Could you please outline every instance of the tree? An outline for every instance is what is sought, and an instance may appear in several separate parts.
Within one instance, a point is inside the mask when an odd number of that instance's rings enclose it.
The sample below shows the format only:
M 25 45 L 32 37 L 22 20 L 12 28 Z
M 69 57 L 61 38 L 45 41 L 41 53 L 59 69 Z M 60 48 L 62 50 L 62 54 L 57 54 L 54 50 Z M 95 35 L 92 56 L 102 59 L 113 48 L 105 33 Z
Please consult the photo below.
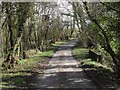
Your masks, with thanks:
M 4 18 L 2 18 L 1 26 L 2 30 L 2 49 L 3 53 L 2 56 L 3 56 L 5 60 L 3 62 L 3 67 L 8 68 L 10 68 L 15 65 L 18 61 L 18 60 L 25 59 L 26 57 L 26 52 L 31 49 L 36 49 L 36 51 L 38 50 L 43 51 L 47 50 L 53 41 L 54 43 L 58 40 L 60 40 L 60 38 L 63 32 L 64 31 L 60 29 L 63 29 L 62 20 L 60 14 L 57 10 L 58 8 L 57 3 L 53 2 L 43 2 L 39 3 L 23 2 L 2 2 L 1 7 L 2 5 L 2 14 Z M 64 34 L 63 36 L 65 36 Z
M 3 51 L 4 51 L 4 56 L 6 59 L 7 60 L 3 61 L 8 63 L 9 61 L 9 64 L 13 64 L 16 58 L 15 58 L 18 54 L 18 57 L 22 58 L 20 57 L 22 54 L 23 58 L 25 55 L 23 55 L 25 48 L 24 50 L 25 45 L 22 45 L 25 43 L 21 42 L 25 40 L 23 36 L 25 35 L 23 35 L 24 33 L 24 24 L 29 16 L 27 11 L 29 11 L 30 6 L 26 6 L 31 3 L 17 3 L 7 2 L 3 2 L 2 5 L 2 11 L 4 15 L 5 19 L 5 21 L 2 26 L 4 32 L 3 35 L 7 35 L 3 37 L 5 37 L 5 41 L 4 42 L 2 42 L 6 44 Z M 10 68 L 10 65 L 8 65 L 8 68 Z M 5 66 L 5 65 L 3 62 L 3 66 Z M 24 9 L 25 8 L 27 9 Z
M 107 22 L 106 20 L 111 17 L 113 22 L 113 20 L 114 20 L 116 16 L 112 17 L 110 16 L 111 14 L 114 15 L 114 12 L 110 12 L 106 10 L 103 14 L 102 12 L 102 17 L 101 18 L 97 17 L 96 18 L 92 16 L 89 8 L 87 2 L 83 2 L 83 3 L 85 7 L 86 12 L 92 22 L 94 22 L 97 27 L 101 30 L 101 34 L 103 35 L 102 39 L 105 40 L 104 45 L 103 43 L 103 48 L 110 54 L 115 65 L 117 73 L 118 73 L 118 77 L 120 75 L 119 71 L 120 73 L 120 63 L 119 59 L 120 59 L 117 55 L 118 54 L 114 51 L 112 45 L 111 47 L 111 43 L 113 39 L 117 39 L 115 33 L 117 30 L 113 31 L 110 30 L 110 25 L 111 23 Z M 115 23 L 113 24 L 112 22 L 112 25 L 116 24 L 115 25 L 115 28 L 117 28 L 116 25 L 117 27 L 117 23 Z M 103 18 L 104 22 L 101 22 Z M 119 21 L 119 16 L 117 16 L 118 18 Z

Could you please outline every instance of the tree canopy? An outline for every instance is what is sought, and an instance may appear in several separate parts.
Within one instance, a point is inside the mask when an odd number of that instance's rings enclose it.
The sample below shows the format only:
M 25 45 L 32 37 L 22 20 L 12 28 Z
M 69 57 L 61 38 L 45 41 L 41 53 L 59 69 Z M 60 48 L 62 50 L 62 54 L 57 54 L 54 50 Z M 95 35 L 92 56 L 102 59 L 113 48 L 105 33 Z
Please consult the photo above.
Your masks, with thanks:
M 83 46 L 84 47 L 92 47 L 92 46 L 98 51 L 104 54 L 104 55 L 109 54 L 112 58 L 115 69 L 115 71 L 119 73 L 120 71 L 120 18 L 120 5 L 119 7 L 120 2 L 94 2 L 90 3 L 86 2 L 68 2 L 66 1 L 65 3 L 49 2 L 4 2 L 0 3 L 0 16 L 1 24 L 0 22 L 1 32 L 0 30 L 1 36 L 1 44 L 2 42 L 1 48 L 2 56 L 4 59 L 3 63 L 3 67 L 10 68 L 11 68 L 11 66 L 12 62 L 17 61 L 21 59 L 25 59 L 26 57 L 26 51 L 32 49 L 43 51 L 47 50 L 50 47 L 51 43 L 55 43 L 56 41 L 63 40 L 67 40 L 71 38 L 78 38 Z M 9 65 L 8 66 L 4 63 L 9 63 Z

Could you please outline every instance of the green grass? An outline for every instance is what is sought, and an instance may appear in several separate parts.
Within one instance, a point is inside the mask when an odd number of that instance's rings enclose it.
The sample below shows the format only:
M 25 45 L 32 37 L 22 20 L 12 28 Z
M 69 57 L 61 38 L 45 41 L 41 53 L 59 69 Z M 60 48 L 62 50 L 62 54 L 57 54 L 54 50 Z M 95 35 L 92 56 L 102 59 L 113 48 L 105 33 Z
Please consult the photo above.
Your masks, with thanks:
M 100 63 L 90 59 L 89 57 L 88 59 L 88 52 L 89 50 L 85 48 L 82 48 L 78 46 L 74 48 L 73 51 L 74 58 L 80 62 L 80 66 L 84 69 L 88 76 L 93 80 L 100 86 L 103 88 L 115 87 L 119 85 L 120 84 L 116 83 L 115 78 L 115 74 L 112 68 L 107 66 L 107 65 L 104 64 L 104 65 Z
M 57 42 L 54 44 L 52 44 L 50 48 L 46 51 L 42 52 L 38 52 L 35 54 L 26 59 L 19 60 L 18 65 L 14 68 L 6 71 L 2 71 L 2 74 L 0 76 L 2 76 L 3 80 L 4 81 L 0 83 L 0 87 L 9 88 L 13 88 L 22 86 L 26 86 L 27 83 L 25 78 L 28 77 L 29 77 L 34 73 L 33 70 L 34 68 L 38 68 L 38 63 L 44 63 L 44 62 L 48 63 L 49 60 L 48 59 L 50 56 L 51 58 L 54 52 L 55 49 L 56 51 L 57 47 L 58 47 L 62 44 L 66 43 L 64 42 Z
M 97 67 L 95 68 L 100 67 L 102 67 L 106 69 L 108 69 L 112 71 L 112 69 L 106 66 L 101 64 L 102 63 L 96 62 L 94 61 L 89 58 L 88 59 L 88 55 L 89 49 L 83 48 L 82 48 L 78 46 L 79 47 L 75 47 L 73 51 L 73 54 L 75 58 L 76 59 L 80 61 L 82 66 Z
M 76 47 L 73 49 L 73 56 L 77 59 L 78 59 L 82 60 L 87 58 L 88 50 L 88 49 Z
M 59 46 L 65 43 L 66 42 L 61 42 L 63 41 L 59 42 L 55 42 L 57 43 L 51 45 L 55 46 Z
M 86 60 L 81 60 L 81 63 L 83 67 L 88 67 L 101 68 L 105 68 L 103 69 L 109 70 L 113 72 L 112 68 L 110 68 L 106 66 L 101 64 L 101 63 L 93 61 L 90 59 L 84 59 Z

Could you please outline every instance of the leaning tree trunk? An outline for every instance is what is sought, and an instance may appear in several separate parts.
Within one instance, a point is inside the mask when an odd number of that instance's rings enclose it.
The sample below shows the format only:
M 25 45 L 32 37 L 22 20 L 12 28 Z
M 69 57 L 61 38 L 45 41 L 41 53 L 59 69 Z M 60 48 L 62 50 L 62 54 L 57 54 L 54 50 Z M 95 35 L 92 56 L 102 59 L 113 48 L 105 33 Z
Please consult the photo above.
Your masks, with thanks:
M 90 14 L 89 10 L 87 6 L 87 2 L 83 2 L 84 6 L 85 6 L 86 12 L 88 15 L 91 21 L 93 21 L 98 27 L 101 31 L 102 35 L 103 34 L 105 40 L 105 44 L 106 42 L 104 49 L 109 53 L 112 58 L 113 62 L 115 65 L 115 70 L 117 74 L 117 76 L 120 76 L 120 61 L 118 56 L 117 58 L 117 56 L 111 47 L 109 43 L 109 41 L 108 36 L 107 36 L 105 31 L 100 25 L 97 20 L 93 18 Z

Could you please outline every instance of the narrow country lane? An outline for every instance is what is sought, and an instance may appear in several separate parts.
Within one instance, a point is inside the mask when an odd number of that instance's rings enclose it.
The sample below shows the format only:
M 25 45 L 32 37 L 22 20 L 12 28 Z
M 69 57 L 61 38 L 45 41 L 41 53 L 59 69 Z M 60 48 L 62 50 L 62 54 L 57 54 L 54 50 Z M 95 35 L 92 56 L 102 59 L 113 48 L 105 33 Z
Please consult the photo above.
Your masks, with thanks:
M 76 89 L 81 90 L 120 90 L 120 0 L 58 0 L 0 0 L 0 47 L 0 78 L 0 88 L 3 90 L 7 90 L 12 89 L 19 90 L 23 89 L 32 90 L 51 90 L 49 89 L 56 90 L 63 89 L 72 90 Z
M 66 44 L 65 44 L 58 48 L 58 49 L 54 54 L 49 63 L 49 68 L 44 70 L 43 73 L 44 73 L 42 77 L 40 75 L 40 77 L 38 76 L 37 84 L 33 86 L 35 86 L 35 88 L 83 88 L 81 89 L 85 90 L 89 88 L 91 88 L 91 90 L 97 90 L 96 87 L 91 80 L 88 79 L 82 69 L 78 67 L 78 62 L 73 58 L 72 54 L 71 50 L 72 52 L 72 47 L 76 44 L 77 40 L 72 40 L 74 41 L 71 41 Z

